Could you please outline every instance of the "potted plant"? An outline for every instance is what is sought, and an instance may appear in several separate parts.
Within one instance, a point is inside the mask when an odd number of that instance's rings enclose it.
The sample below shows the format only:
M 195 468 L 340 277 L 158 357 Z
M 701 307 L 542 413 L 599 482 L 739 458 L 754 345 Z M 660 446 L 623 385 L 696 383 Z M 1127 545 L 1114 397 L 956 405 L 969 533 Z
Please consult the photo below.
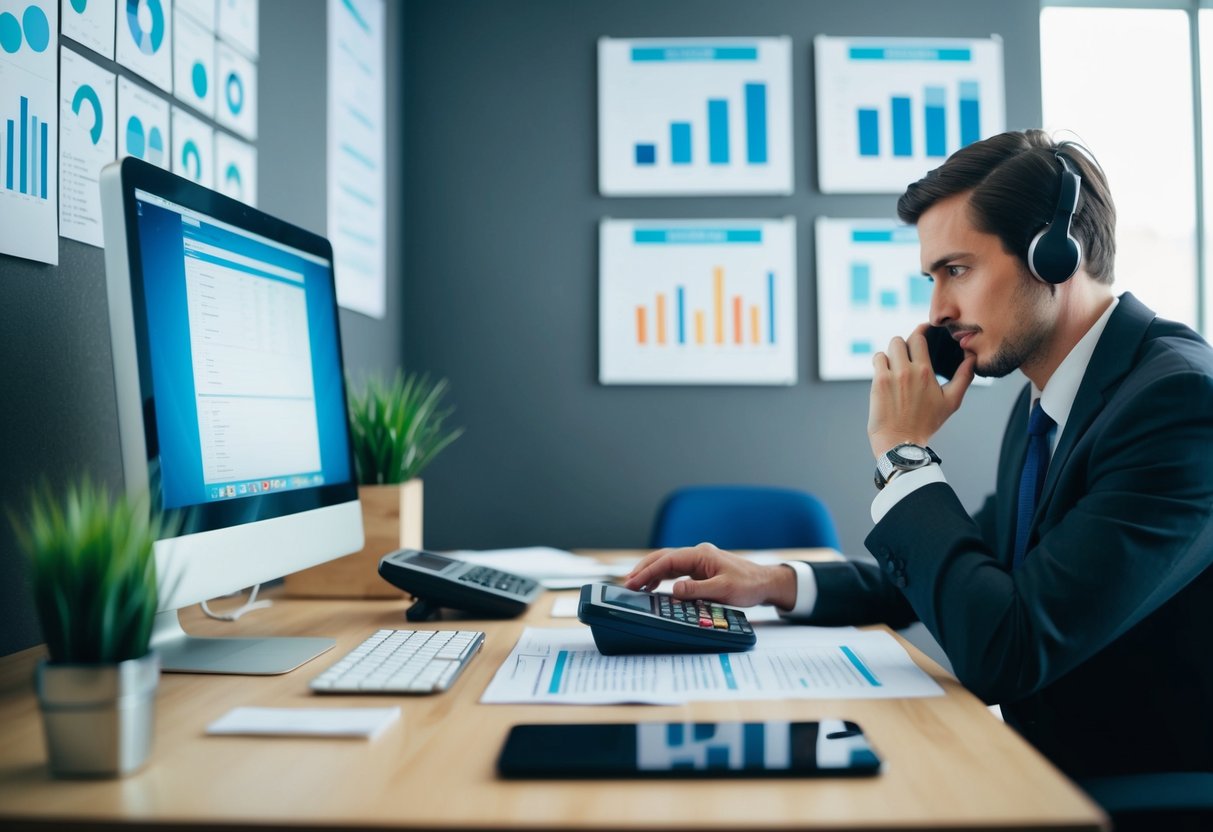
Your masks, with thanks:
M 403 593 L 378 577 L 378 562 L 384 555 L 399 548 L 422 548 L 423 486 L 419 476 L 435 457 L 463 433 L 463 429 L 450 427 L 447 421 L 454 410 L 441 402 L 449 387 L 445 379 L 432 382 L 428 376 L 397 371 L 390 381 L 372 373 L 358 390 L 349 384 L 348 408 L 366 543 L 362 551 L 291 575 L 285 580 L 288 594 L 309 597 L 398 597 Z
M 111 776 L 128 774 L 144 765 L 151 748 L 155 697 L 159 678 L 159 661 L 149 644 L 158 599 L 153 544 L 168 531 L 166 520 L 150 511 L 148 499 L 113 498 L 86 478 L 56 497 L 46 485 L 34 491 L 26 518 L 9 512 L 19 545 L 28 556 L 35 604 L 50 656 L 37 669 L 36 682 L 51 770 L 57 776 Z

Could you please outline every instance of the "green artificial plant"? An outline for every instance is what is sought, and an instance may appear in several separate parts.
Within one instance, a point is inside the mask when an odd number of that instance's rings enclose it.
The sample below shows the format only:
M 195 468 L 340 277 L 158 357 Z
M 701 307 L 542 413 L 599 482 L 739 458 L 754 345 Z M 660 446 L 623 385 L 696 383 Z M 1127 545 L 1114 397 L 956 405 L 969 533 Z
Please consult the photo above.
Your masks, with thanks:
M 60 498 L 47 485 L 34 490 L 25 519 L 10 510 L 9 514 L 19 544 L 29 558 L 35 604 L 52 663 L 115 663 L 146 656 L 158 599 L 153 546 L 156 540 L 170 533 L 170 521 L 150 510 L 148 499 L 113 498 L 102 488 L 85 478 L 67 487 Z
M 454 408 L 442 408 L 441 401 L 449 386 L 445 379 L 432 383 L 427 376 L 397 371 L 389 382 L 376 375 L 369 376 L 360 390 L 349 393 L 349 410 L 358 480 L 363 485 L 397 484 L 418 476 L 438 454 L 463 433 L 463 428 L 449 428 L 446 423 Z

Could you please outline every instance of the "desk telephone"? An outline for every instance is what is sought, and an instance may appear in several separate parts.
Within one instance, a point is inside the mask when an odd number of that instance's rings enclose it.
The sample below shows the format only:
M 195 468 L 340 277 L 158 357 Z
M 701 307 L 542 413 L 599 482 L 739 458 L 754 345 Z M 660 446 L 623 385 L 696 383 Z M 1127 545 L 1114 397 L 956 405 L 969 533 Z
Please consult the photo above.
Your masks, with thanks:
M 683 653 L 715 653 L 744 651 L 754 646 L 756 637 L 744 613 L 739 610 L 706 601 L 684 601 L 667 594 L 638 592 L 607 584 L 597 583 L 582 586 L 578 612 L 578 619 L 589 625 L 598 650 L 605 655 Z
M 426 621 L 444 607 L 492 617 L 514 617 L 520 615 L 545 590 L 540 583 L 530 578 L 429 552 L 411 549 L 401 549 L 382 557 L 378 570 L 381 577 L 418 599 L 406 612 L 406 618 L 413 622 Z

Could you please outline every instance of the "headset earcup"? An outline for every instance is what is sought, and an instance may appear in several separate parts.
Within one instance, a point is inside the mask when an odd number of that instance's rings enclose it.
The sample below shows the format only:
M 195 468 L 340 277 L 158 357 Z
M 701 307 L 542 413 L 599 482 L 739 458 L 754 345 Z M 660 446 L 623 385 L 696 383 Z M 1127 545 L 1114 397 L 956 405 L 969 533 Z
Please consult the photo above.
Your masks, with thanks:
M 1065 234 L 1061 228 L 1055 228 L 1055 224 L 1051 224 L 1040 231 L 1033 239 L 1029 247 L 1027 261 L 1030 269 L 1037 278 L 1047 283 L 1056 285 L 1064 282 L 1075 274 L 1081 262 L 1081 244 L 1071 236 Z

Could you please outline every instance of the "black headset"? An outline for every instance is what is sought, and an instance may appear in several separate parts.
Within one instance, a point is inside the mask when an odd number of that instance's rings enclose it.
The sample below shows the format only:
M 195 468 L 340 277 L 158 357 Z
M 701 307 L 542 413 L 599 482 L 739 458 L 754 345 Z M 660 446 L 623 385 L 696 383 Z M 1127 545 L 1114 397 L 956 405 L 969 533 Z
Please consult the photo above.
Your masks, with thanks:
M 1052 221 L 1041 229 L 1032 240 L 1028 250 L 1027 263 L 1032 274 L 1042 281 L 1054 285 L 1060 284 L 1071 278 L 1077 271 L 1082 260 L 1082 247 L 1080 242 L 1071 235 L 1071 224 L 1076 210 L 1081 187 L 1081 178 L 1064 154 L 1059 152 L 1055 154 L 1062 167 L 1059 195 Z

